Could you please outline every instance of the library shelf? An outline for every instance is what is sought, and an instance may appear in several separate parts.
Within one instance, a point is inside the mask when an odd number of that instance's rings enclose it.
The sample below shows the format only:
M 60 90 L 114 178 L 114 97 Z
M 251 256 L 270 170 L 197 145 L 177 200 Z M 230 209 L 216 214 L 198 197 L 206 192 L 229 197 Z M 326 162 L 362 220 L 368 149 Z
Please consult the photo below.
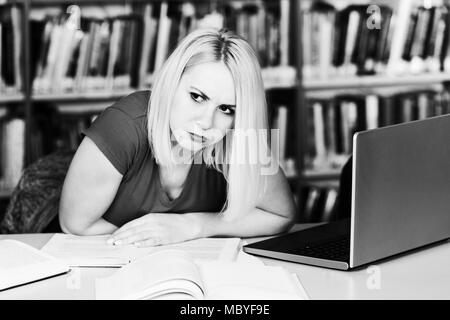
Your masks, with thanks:
M 13 190 L 11 189 L 0 189 L 0 199 L 4 198 L 8 198 L 10 197 Z
M 75 1 L 70 1 L 70 5 L 71 4 L 78 5 L 82 4 L 86 5 L 97 4 L 103 4 L 108 3 L 106 4 L 128 5 L 132 3 L 136 3 L 140 2 L 147 3 L 153 1 L 151 0 L 134 0 L 130 1 L 124 0 L 73 0 Z M 27 2 L 34 6 L 44 6 L 55 5 L 68 4 L 69 2 L 68 0 L 14 0 L 17 2 Z
M 436 74 L 426 74 L 402 76 L 363 76 L 341 77 L 331 78 L 326 80 L 314 79 L 304 79 L 303 84 L 303 88 L 308 91 L 321 90 L 346 89 L 370 89 L 374 87 L 381 87 L 404 86 L 438 83 L 448 81 L 450 81 L 450 73 L 440 73 Z
M 55 92 L 41 93 L 36 93 L 32 94 L 31 99 L 33 101 L 60 102 L 87 102 L 96 100 L 101 101 L 112 101 L 127 95 L 133 92 L 143 90 L 150 90 L 150 87 L 144 87 L 140 88 L 131 88 L 107 90 L 92 90 L 80 92 L 54 93 Z M 291 81 L 287 81 L 283 79 L 275 81 L 264 79 L 264 86 L 266 90 L 292 89 L 296 89 L 299 83 L 299 80 Z M 0 102 L 3 102 L 3 97 L 0 97 Z M 12 96 L 16 99 L 21 96 Z M 22 95 L 21 99 L 23 99 Z
M 11 4 L 22 4 L 28 0 L 0 0 L 0 5 Z
M 290 83 L 276 82 L 264 81 L 264 88 L 267 90 L 273 90 L 284 89 L 288 90 L 290 89 L 294 89 L 298 88 L 300 82 L 297 79 L 297 81 Z
M 113 101 L 117 99 L 127 95 L 135 91 L 142 90 L 146 89 L 137 89 L 129 88 L 125 89 L 110 91 L 104 91 L 104 90 L 84 92 L 66 93 L 35 93 L 31 98 L 32 101 L 60 102 L 81 102 L 83 101 L 88 102 L 96 100 L 101 101 Z
M 303 172 L 302 176 L 302 180 L 306 181 L 307 182 L 311 181 L 326 180 L 335 180 L 339 178 L 341 169 L 314 170 L 312 169 L 308 169 Z
M 0 104 L 8 103 L 12 103 L 23 102 L 25 98 L 26 97 L 22 94 L 5 94 L 2 92 L 0 92 Z
M 302 187 L 313 188 L 322 188 L 326 189 L 333 188 L 338 189 L 339 187 L 339 181 L 336 179 L 333 179 L 329 180 L 323 180 L 307 181 L 303 181 L 302 183 Z

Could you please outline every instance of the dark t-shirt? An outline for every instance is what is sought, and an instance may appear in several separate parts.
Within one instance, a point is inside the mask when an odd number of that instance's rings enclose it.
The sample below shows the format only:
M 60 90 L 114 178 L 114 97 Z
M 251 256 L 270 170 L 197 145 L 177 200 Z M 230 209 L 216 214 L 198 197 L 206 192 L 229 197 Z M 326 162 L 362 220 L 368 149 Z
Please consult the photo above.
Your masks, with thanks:
M 192 164 L 181 193 L 177 198 L 171 200 L 161 186 L 158 167 L 151 152 L 147 136 L 147 106 L 151 91 L 140 91 L 131 94 L 121 99 L 99 115 L 89 128 L 81 132 L 90 138 L 123 176 L 115 198 L 103 216 L 104 219 L 119 227 L 128 222 L 149 213 L 220 212 L 226 200 L 226 181 L 222 174 L 214 169 L 203 164 Z

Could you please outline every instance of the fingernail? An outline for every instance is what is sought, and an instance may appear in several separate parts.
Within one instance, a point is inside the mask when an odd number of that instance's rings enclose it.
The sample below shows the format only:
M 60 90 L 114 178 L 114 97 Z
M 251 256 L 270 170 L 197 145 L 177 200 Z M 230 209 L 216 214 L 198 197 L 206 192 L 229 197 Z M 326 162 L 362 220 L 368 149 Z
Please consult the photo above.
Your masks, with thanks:
M 141 244 L 142 243 L 136 242 L 133 244 L 137 247 L 139 247 Z
M 112 238 L 108 238 L 110 239 L 107 239 L 106 243 L 107 241 L 107 244 L 114 244 L 114 239 Z
M 122 241 L 120 240 L 118 240 L 113 243 L 116 245 L 121 245 L 122 243 Z

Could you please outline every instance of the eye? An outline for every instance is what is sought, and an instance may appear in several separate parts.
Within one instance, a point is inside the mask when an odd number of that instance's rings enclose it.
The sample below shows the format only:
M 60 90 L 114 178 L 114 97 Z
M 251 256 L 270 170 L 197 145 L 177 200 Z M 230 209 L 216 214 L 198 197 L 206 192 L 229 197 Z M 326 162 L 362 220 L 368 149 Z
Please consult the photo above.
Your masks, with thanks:
M 193 100 L 198 103 L 200 103 L 204 101 L 204 98 L 200 95 L 194 92 L 190 92 L 190 95 L 192 99 Z
M 219 111 L 220 109 L 223 113 L 232 116 L 230 115 L 234 115 L 235 111 L 234 108 L 231 107 L 226 105 L 223 105 L 219 106 Z

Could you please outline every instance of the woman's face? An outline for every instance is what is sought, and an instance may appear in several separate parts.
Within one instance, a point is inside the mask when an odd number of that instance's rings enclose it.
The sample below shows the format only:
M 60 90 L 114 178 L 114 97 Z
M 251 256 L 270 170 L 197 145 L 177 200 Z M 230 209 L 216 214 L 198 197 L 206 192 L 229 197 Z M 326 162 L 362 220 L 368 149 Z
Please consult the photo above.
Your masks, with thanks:
M 232 128 L 235 115 L 235 88 L 233 79 L 230 72 L 222 62 L 209 62 L 196 65 L 190 68 L 183 74 L 175 94 L 171 111 L 170 120 L 170 129 L 178 145 L 185 149 L 196 152 L 207 146 L 215 143 L 221 140 L 226 134 L 226 130 Z

